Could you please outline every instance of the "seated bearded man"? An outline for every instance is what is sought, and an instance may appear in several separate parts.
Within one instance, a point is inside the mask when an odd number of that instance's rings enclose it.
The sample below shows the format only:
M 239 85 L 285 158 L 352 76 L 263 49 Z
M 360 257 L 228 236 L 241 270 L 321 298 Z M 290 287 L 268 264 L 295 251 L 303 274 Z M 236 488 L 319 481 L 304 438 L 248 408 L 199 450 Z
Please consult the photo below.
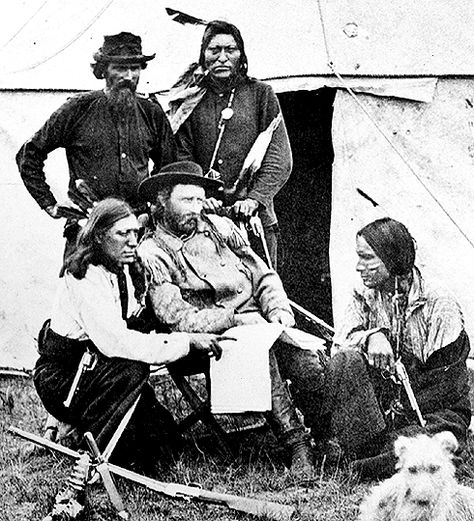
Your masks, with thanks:
M 415 241 L 403 224 L 390 218 L 383 218 L 370 223 L 357 233 L 356 244 L 358 259 L 357 268 L 362 280 L 361 286 L 354 289 L 342 323 L 336 329 L 333 351 L 326 375 L 324 403 L 319 438 L 331 436 L 327 448 L 339 445 L 354 462 L 353 467 L 368 477 L 380 477 L 394 473 L 396 460 L 392 448 L 394 440 L 400 435 L 411 436 L 422 432 L 432 434 L 447 430 L 453 432 L 461 447 L 465 447 L 467 432 L 471 416 L 466 359 L 469 353 L 469 343 L 459 305 L 448 292 L 427 282 L 415 265 Z M 404 364 L 421 414 L 421 419 L 410 404 L 406 391 L 394 375 L 396 358 Z
M 220 188 L 221 182 L 203 177 L 201 166 L 193 162 L 183 161 L 162 167 L 160 173 L 142 182 L 139 192 L 143 198 L 156 204 L 156 229 L 139 245 L 138 253 L 147 267 L 151 278 L 148 292 L 154 312 L 160 322 L 168 325 L 172 331 L 221 333 L 234 326 L 272 322 L 293 326 L 294 318 L 280 279 L 250 248 L 236 226 L 228 219 L 214 215 L 203 215 L 202 210 L 207 188 L 208 196 Z M 321 370 L 321 362 L 318 355 L 286 345 L 270 349 L 270 368 L 272 387 L 272 409 L 267 418 L 279 440 L 290 450 L 292 458 L 291 471 L 308 476 L 312 471 L 312 460 L 309 440 L 281 377 L 290 378 L 296 389 L 295 401 L 308 422 L 314 408 L 312 400 Z

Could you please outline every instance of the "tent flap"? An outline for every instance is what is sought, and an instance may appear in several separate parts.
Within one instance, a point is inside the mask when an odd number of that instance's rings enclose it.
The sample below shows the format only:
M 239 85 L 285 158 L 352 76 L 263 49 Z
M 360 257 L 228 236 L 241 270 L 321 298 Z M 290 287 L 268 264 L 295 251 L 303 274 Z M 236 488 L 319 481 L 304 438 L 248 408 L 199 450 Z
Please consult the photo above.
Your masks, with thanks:
M 432 102 L 435 91 L 437 78 L 362 78 L 344 77 L 342 81 L 334 77 L 287 77 L 285 78 L 274 78 L 270 80 L 273 87 L 277 93 L 282 92 L 308 90 L 316 90 L 325 87 L 341 89 L 345 89 L 349 88 L 355 92 L 364 93 L 385 97 L 393 97 L 422 102 Z
M 474 220 L 474 207 L 471 201 L 474 190 L 474 137 L 472 133 L 474 114 L 473 102 L 474 80 L 439 80 L 435 98 L 429 105 L 395 99 L 358 95 L 360 100 L 408 163 L 410 167 L 397 155 L 357 104 L 345 91 L 338 91 L 334 105 L 333 138 L 335 157 L 333 171 L 333 203 L 330 254 L 335 322 L 341 319 L 355 275 L 355 235 L 358 229 L 369 222 L 385 214 L 405 223 L 417 242 L 417 263 L 422 270 L 450 290 L 457 298 L 463 310 L 468 332 L 474 333 L 474 295 L 471 289 L 474 285 L 474 234 L 472 224 Z M 376 209 L 357 189 L 362 190 L 380 205 Z M 422 186 L 410 169 L 416 172 L 428 189 Z M 346 266 L 354 266 L 352 273 Z

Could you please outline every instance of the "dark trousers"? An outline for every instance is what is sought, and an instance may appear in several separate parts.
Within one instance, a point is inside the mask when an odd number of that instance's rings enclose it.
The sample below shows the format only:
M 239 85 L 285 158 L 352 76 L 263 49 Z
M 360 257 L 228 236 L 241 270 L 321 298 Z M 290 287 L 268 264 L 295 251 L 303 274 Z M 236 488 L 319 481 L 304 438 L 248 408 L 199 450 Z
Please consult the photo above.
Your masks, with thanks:
M 469 341 L 463 332 L 456 341 L 436 352 L 423 364 L 412 357 L 404 362 L 407 367 L 417 363 L 421 368 L 409 371 L 411 384 L 427 426 L 421 428 L 416 415 L 409 405 L 405 391 L 401 388 L 395 389 L 391 380 L 384 378 L 380 371 L 368 365 L 364 357 L 354 350 L 341 350 L 329 362 L 326 377 L 324 401 L 318 428 L 313 433 L 316 439 L 332 437 L 337 439 L 350 458 L 354 459 L 353 467 L 364 476 L 379 478 L 394 474 L 396 459 L 393 450 L 393 441 L 400 436 L 413 436 L 422 433 L 431 435 L 445 430 L 450 431 L 456 436 L 462 450 L 465 445 L 470 418 L 469 392 L 465 360 L 469 352 Z M 393 398 L 399 396 L 404 408 L 395 415 L 386 413 Z
M 313 415 L 319 414 L 319 399 L 322 386 L 322 361 L 320 357 L 310 352 L 282 343 L 278 343 L 269 351 L 272 401 L 272 410 L 264 414 L 276 437 L 285 445 L 289 445 L 301 439 L 305 438 L 304 427 L 296 413 L 295 404 L 303 413 L 305 420 L 313 421 Z M 168 366 L 169 371 L 184 375 L 188 375 L 200 373 L 209 373 L 209 358 L 198 355 L 190 355 L 185 358 L 173 363 Z M 295 400 L 293 401 L 285 381 L 290 378 Z
M 39 396 L 48 412 L 58 419 L 75 427 L 82 433 L 90 431 L 98 443 L 99 449 L 103 451 L 125 414 L 140 395 L 140 399 L 128 426 L 114 452 L 115 461 L 141 460 L 148 461 L 172 457 L 174 449 L 179 447 L 181 440 L 175 421 L 169 412 L 158 403 L 154 392 L 148 383 L 149 366 L 143 363 L 117 358 L 108 358 L 99 353 L 97 364 L 92 370 L 84 372 L 70 406 L 66 408 L 63 403 L 69 392 L 84 349 L 75 351 L 57 352 L 55 357 L 51 352 L 41 355 L 36 365 L 34 377 L 35 386 Z M 49 337 L 55 336 L 55 341 L 62 338 L 49 330 Z
M 295 406 L 300 410 L 303 415 L 306 427 L 311 428 L 319 423 L 320 419 L 320 412 L 323 399 L 325 379 L 325 371 L 327 366 L 328 360 L 327 356 L 321 352 L 316 353 L 308 350 L 298 348 L 278 340 L 273 349 L 279 369 L 281 379 L 291 381 L 290 388 L 291 396 Z

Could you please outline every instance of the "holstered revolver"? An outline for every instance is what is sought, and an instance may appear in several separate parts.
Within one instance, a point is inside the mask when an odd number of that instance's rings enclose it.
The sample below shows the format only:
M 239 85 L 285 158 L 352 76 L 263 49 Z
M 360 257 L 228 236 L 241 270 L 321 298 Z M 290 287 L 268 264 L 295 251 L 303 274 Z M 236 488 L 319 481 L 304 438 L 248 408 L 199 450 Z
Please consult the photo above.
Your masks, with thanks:
M 65 407 L 70 407 L 73 398 L 75 393 L 79 386 L 81 378 L 85 371 L 92 370 L 95 366 L 97 362 L 97 355 L 87 349 L 82 356 L 77 370 L 72 383 L 68 394 L 66 399 L 63 403 Z

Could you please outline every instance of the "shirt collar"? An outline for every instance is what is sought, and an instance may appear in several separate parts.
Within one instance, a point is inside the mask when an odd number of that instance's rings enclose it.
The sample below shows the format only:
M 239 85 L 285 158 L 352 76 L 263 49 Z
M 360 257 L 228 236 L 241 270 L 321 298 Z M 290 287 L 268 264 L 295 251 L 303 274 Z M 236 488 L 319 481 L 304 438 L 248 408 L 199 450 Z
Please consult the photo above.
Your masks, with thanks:
M 413 275 L 412 283 L 409 291 L 408 298 L 407 313 L 410 314 L 416 309 L 422 306 L 427 302 L 427 298 L 425 295 L 425 283 L 419 270 L 416 266 L 415 268 L 414 266 L 412 275 Z

